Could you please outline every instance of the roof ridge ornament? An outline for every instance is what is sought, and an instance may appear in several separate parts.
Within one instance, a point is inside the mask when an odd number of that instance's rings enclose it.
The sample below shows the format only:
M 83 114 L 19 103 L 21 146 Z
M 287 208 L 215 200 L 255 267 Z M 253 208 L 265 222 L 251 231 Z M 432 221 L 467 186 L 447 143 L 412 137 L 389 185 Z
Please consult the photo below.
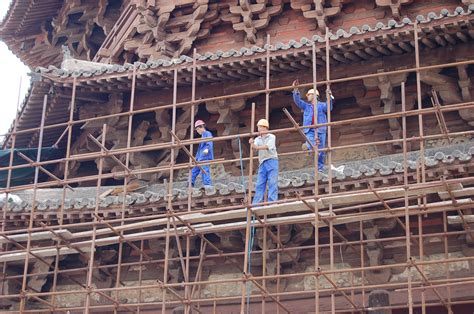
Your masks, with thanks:
M 61 70 L 70 72 L 91 73 L 90 75 L 98 70 L 107 69 L 113 67 L 113 65 L 102 63 L 95 62 L 76 59 L 73 57 L 71 51 L 67 45 L 63 45 L 61 46 L 63 56 L 63 60 L 61 64 Z M 48 68 L 49 71 L 53 69 Z
M 63 60 L 63 61 L 67 59 L 72 59 L 72 55 L 70 50 L 68 46 L 66 45 L 62 45 L 61 50 L 62 48 Z

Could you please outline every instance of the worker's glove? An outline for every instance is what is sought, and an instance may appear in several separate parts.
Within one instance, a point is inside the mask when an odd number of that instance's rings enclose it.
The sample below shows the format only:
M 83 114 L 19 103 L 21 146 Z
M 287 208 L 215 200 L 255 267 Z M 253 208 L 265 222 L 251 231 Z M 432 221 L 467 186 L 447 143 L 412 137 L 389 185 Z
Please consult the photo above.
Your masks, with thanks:
M 334 100 L 335 99 L 333 95 L 332 94 L 331 90 L 329 90 L 329 94 L 331 99 Z
M 294 92 L 298 92 L 299 82 L 300 81 L 297 80 L 293 81 L 292 85 L 293 89 Z
M 208 155 L 209 151 L 208 149 L 204 149 L 202 153 L 203 153 L 204 156 Z

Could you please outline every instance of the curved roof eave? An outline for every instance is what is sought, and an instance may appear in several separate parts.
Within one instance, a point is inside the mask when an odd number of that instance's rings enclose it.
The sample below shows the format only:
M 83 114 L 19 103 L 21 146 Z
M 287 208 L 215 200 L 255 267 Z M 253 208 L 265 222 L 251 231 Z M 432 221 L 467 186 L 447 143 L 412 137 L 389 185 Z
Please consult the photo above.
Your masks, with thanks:
M 0 23 L 0 37 L 4 37 L 10 35 L 23 35 L 33 30 L 38 31 L 38 24 L 45 20 L 53 17 L 57 14 L 58 10 L 65 2 L 58 0 L 44 0 L 32 2 L 32 0 L 12 0 L 9 8 L 4 18 Z

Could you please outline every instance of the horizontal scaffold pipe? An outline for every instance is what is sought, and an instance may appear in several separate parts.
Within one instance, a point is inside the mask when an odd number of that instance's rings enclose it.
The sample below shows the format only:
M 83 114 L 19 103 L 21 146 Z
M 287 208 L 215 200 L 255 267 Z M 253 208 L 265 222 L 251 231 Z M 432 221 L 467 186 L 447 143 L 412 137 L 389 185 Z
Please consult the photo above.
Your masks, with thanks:
M 173 149 L 178 148 L 182 145 L 188 145 L 201 143 L 206 141 L 206 139 L 198 139 L 194 140 L 182 141 L 181 145 L 173 144 L 153 144 L 133 147 L 126 149 L 111 150 L 107 153 L 103 153 L 99 152 L 82 154 L 60 159 L 37 162 L 30 164 L 18 165 L 14 166 L 0 167 L 0 171 L 4 171 L 10 169 L 15 169 L 28 168 L 34 166 L 44 166 L 69 161 L 92 160 L 98 158 L 129 153 L 146 152 L 162 149 Z M 128 175 L 148 174 L 165 171 L 169 171 L 170 166 L 163 166 L 159 167 L 154 167 L 139 169 L 135 169 L 130 172 L 124 171 L 102 174 L 102 178 L 124 177 Z M 353 148 L 401 143 L 404 139 L 393 139 L 373 142 L 361 143 L 329 147 L 318 150 L 327 152 Z M 42 188 L 94 180 L 98 179 L 99 175 L 89 175 L 91 176 L 72 178 L 67 180 L 53 181 L 38 183 L 38 187 Z M 414 136 L 406 139 L 407 142 L 414 142 L 422 140 L 428 140 L 446 138 L 446 134 L 434 134 L 436 135 Z M 214 142 L 230 140 L 241 137 L 251 137 L 252 133 L 246 133 L 230 136 L 225 136 L 212 138 L 208 140 Z M 239 162 L 240 158 L 226 160 L 218 159 L 217 160 L 200 162 L 199 165 L 203 165 L 222 164 Z M 31 189 L 33 185 L 25 185 L 13 187 L 9 189 L 0 189 L 0 193 Z M 191 163 L 187 162 L 180 164 L 175 164 L 173 170 L 188 169 L 195 166 Z M 474 130 L 469 131 L 451 132 L 450 137 L 473 135 Z M 296 132 L 295 128 L 285 128 L 287 129 L 273 130 L 269 133 L 277 134 L 283 132 Z M 295 152 L 280 153 L 279 156 L 284 156 L 298 154 L 307 154 L 303 151 Z M 244 157 L 241 161 L 248 161 L 249 157 Z M 474 101 L 470 106 L 474 106 Z
M 45 131 L 47 129 L 61 127 L 66 127 L 70 125 L 81 124 L 90 121 L 97 121 L 109 118 L 126 116 L 153 112 L 157 110 L 168 109 L 175 107 L 179 108 L 184 106 L 196 104 L 204 102 L 212 101 L 235 98 L 246 96 L 254 96 L 262 93 L 279 91 L 292 90 L 294 86 L 288 85 L 274 88 L 258 90 L 249 92 L 245 92 L 222 96 L 203 98 L 196 101 L 187 101 L 174 104 L 158 105 L 147 108 L 111 114 L 68 122 L 53 124 L 44 126 Z M 382 72 L 345 78 L 336 79 L 330 80 L 330 83 L 339 83 L 367 78 L 374 78 L 380 76 L 416 72 L 417 68 L 410 68 L 410 69 Z M 465 61 L 436 65 L 420 67 L 419 71 L 423 71 L 448 67 L 454 67 L 464 65 L 474 64 L 474 60 L 468 60 L 470 61 Z M 14 132 L 17 134 L 23 134 L 35 131 L 39 131 L 40 127 L 36 127 Z M 300 87 L 308 87 L 313 86 L 313 83 L 300 84 Z M 318 81 L 316 85 L 324 85 L 328 83 L 327 81 Z M 13 134 L 13 132 L 8 132 L 1 135 L 2 136 L 8 136 Z
M 326 270 L 322 270 L 284 274 L 267 275 L 263 276 L 249 275 L 249 278 L 260 281 L 264 280 L 289 279 L 302 277 L 328 275 L 332 274 L 353 273 L 357 273 L 363 271 L 380 271 L 389 268 L 399 268 L 410 267 L 409 263 L 398 263 L 373 266 L 360 267 Z M 172 283 L 164 284 L 160 283 L 137 286 L 117 287 L 93 289 L 95 291 L 105 293 L 115 291 L 128 291 L 158 288 L 177 288 L 187 286 L 198 286 L 214 284 L 215 285 L 230 283 L 239 283 L 246 279 L 242 277 L 237 278 L 230 278 L 202 281 Z M 474 260 L 474 256 L 468 257 L 450 258 L 435 260 L 416 261 L 412 263 L 418 266 L 424 266 L 450 263 L 467 262 Z M 372 289 L 385 287 L 390 288 L 400 288 L 406 286 L 407 282 L 400 282 L 398 283 L 389 283 L 374 285 L 370 285 L 362 284 L 349 287 L 339 287 L 342 291 L 361 290 L 371 287 Z M 46 296 L 68 295 L 80 293 L 84 293 L 86 290 L 70 290 L 66 291 L 44 292 L 30 292 L 28 295 L 41 297 Z M 457 281 L 461 283 L 468 280 L 472 280 L 473 276 L 466 278 L 457 278 L 432 280 L 433 283 L 440 282 L 455 282 Z M 8 299 L 19 295 L 1 295 L 0 299 Z M 421 281 L 416 284 L 422 285 L 425 282 Z M 205 301 L 210 299 L 197 299 L 200 301 Z M 427 285 L 425 288 L 429 288 Z M 327 289 L 329 292 L 331 289 Z

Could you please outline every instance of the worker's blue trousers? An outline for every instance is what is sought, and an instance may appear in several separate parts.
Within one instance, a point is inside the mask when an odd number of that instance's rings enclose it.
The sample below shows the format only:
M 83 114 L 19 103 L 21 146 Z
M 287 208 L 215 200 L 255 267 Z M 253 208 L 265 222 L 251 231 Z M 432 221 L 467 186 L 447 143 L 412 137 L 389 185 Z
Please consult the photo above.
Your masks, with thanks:
M 255 193 L 252 204 L 263 203 L 265 190 L 268 183 L 268 195 L 267 199 L 269 202 L 278 200 L 278 173 L 279 163 L 278 159 L 267 159 L 261 163 L 259 167 L 256 186 Z
M 199 167 L 193 167 L 192 172 L 191 181 L 191 185 L 194 187 L 196 179 L 200 173 L 202 174 L 201 179 L 202 177 L 202 182 L 204 186 L 211 186 L 212 184 L 210 173 L 210 168 L 208 165 L 204 165 L 202 166 L 201 166 L 205 172 L 205 173 L 201 171 Z
M 319 143 L 318 148 L 321 149 L 326 147 L 326 132 L 322 133 L 318 131 L 318 135 Z M 326 153 L 322 151 L 320 151 L 318 155 L 318 170 L 322 170 L 324 166 Z M 314 129 L 310 129 L 306 134 L 307 138 L 308 138 L 314 146 L 315 143 L 315 138 L 314 133 L 315 135 Z M 312 150 L 312 146 L 307 142 L 306 143 L 307 147 L 311 150 Z

